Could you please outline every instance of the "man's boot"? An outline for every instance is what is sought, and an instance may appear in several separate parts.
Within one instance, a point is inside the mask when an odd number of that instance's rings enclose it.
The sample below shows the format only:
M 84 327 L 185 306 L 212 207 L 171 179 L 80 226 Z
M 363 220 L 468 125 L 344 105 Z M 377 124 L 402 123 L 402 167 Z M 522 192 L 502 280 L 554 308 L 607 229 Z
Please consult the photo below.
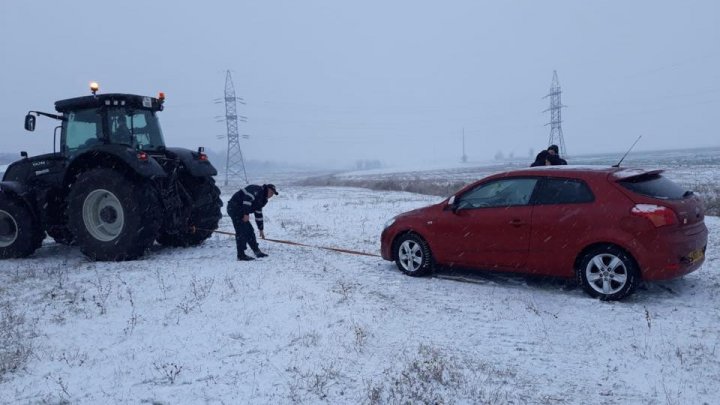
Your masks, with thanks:
M 256 250 L 253 250 L 254 254 L 257 258 L 261 258 L 269 256 L 268 255 L 260 250 L 261 249 L 255 249 Z
M 249 261 L 254 260 L 254 258 L 249 256 L 244 253 L 246 252 L 242 252 L 238 254 L 237 259 L 239 261 Z

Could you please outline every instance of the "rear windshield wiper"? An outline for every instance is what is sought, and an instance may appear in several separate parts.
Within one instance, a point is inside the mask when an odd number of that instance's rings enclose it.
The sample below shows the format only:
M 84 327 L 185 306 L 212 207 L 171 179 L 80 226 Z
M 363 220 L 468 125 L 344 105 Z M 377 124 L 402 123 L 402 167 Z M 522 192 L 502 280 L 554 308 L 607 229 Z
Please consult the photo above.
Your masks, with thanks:
M 684 198 L 694 195 L 694 192 L 693 191 L 687 190 L 683 195 Z

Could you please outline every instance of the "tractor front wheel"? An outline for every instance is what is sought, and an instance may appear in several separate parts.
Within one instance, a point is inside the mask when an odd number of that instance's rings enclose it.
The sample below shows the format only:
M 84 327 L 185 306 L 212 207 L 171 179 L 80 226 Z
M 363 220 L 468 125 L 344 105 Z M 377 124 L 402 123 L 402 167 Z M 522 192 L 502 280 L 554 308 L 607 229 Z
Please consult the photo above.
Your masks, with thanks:
M 15 258 L 20 258 L 30 256 L 41 245 L 44 234 L 25 203 L 10 196 L 0 194 L 0 259 Z

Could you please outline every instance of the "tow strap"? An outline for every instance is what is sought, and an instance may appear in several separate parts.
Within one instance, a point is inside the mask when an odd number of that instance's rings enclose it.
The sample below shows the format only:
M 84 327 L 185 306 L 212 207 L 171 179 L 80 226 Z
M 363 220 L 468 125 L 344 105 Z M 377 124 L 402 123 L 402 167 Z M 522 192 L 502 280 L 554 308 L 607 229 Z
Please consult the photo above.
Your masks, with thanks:
M 331 247 L 319 246 L 300 243 L 291 241 L 272 239 L 266 239 L 268 238 L 262 240 L 278 243 L 306 247 L 322 249 L 342 253 L 366 256 L 375 257 L 381 257 L 380 255 L 364 252 Z M 453 276 L 433 274 L 434 278 L 444 279 L 469 283 L 484 284 L 480 282 L 464 277 Z M 222 234 L 232 236 L 236 236 L 236 233 L 218 230 L 213 230 L 198 228 L 191 226 L 191 232 L 194 233 L 199 230 L 214 233 Z
M 321 246 L 305 244 L 302 243 L 284 240 L 270 239 L 266 238 L 261 240 L 277 243 L 306 247 L 328 250 L 342 253 L 366 256 L 377 257 L 381 257 L 381 255 L 364 252 L 332 247 Z M 194 233 L 199 230 L 199 231 L 203 231 L 227 235 L 235 237 L 237 234 L 230 232 L 218 230 L 213 230 L 198 228 L 191 226 L 191 232 Z

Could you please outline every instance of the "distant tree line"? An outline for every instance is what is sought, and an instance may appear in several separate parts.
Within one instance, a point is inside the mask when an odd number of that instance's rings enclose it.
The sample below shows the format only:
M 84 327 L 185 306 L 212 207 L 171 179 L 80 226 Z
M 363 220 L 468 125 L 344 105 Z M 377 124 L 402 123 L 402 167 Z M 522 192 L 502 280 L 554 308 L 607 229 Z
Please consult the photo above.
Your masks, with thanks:
M 356 163 L 356 168 L 357 170 L 361 170 L 378 169 L 383 167 L 383 164 L 378 160 L 357 160 Z

